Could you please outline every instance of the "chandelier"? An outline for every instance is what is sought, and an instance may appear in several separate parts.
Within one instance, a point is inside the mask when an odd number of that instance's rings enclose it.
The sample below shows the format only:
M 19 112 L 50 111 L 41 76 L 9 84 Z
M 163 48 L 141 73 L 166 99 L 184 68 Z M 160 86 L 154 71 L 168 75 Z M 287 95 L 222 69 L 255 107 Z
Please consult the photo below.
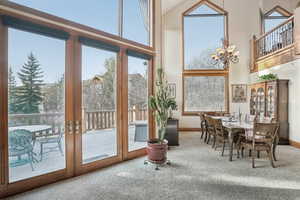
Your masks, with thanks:
M 216 65 L 223 64 L 226 69 L 231 61 L 232 64 L 233 63 L 238 63 L 239 61 L 239 50 L 238 52 L 235 45 L 228 45 L 228 41 L 224 40 L 223 41 L 223 47 L 221 48 L 217 48 L 215 53 L 211 55 L 212 60 L 214 65 Z

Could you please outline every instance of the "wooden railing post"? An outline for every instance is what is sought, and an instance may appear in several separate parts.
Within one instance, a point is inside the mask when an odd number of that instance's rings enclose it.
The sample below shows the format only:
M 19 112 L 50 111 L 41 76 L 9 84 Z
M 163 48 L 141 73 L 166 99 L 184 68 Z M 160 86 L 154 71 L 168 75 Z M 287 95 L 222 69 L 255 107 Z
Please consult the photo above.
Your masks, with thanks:
M 294 36 L 295 42 L 294 40 L 295 44 L 295 53 L 296 55 L 300 55 L 300 8 L 297 8 L 294 12 Z
M 257 46 L 256 37 L 254 34 L 250 42 L 251 44 L 250 43 L 251 48 L 251 52 L 249 53 L 251 53 L 250 62 L 250 72 L 255 72 L 256 70 L 256 60 L 258 51 L 256 50 L 258 50 Z

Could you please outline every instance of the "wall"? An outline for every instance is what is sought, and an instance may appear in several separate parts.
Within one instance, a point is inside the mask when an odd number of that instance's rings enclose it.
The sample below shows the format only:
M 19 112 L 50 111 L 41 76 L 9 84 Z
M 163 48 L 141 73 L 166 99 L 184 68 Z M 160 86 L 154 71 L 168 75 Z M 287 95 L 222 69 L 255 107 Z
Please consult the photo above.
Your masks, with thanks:
M 230 101 L 231 103 L 231 91 L 230 84 L 238 84 L 243 83 L 248 84 L 252 81 L 249 75 L 250 45 L 250 40 L 253 35 L 259 35 L 260 31 L 260 9 L 267 11 L 277 5 L 279 5 L 292 12 L 298 0 L 225 0 L 225 9 L 229 14 L 229 22 L 228 26 L 229 30 L 229 37 L 230 43 L 235 44 L 241 53 L 240 58 L 240 62 L 237 64 L 232 64 L 230 67 L 229 77 Z M 178 125 L 182 128 L 195 128 L 199 127 L 200 121 L 198 117 L 192 116 L 182 116 L 182 77 L 183 59 L 182 36 L 182 13 L 201 0 L 185 0 L 179 5 L 165 13 L 163 17 L 163 28 L 164 32 L 163 39 L 164 44 L 163 49 L 163 66 L 165 69 L 167 75 L 168 81 L 177 85 L 176 92 L 176 100 L 179 106 L 179 110 L 174 113 L 174 117 L 178 117 L 180 124 Z M 236 112 L 240 108 L 242 112 L 249 112 L 249 108 L 248 103 L 240 104 L 236 104 L 230 103 L 230 112 Z M 214 3 L 222 7 L 222 1 L 218 0 L 210 0 Z

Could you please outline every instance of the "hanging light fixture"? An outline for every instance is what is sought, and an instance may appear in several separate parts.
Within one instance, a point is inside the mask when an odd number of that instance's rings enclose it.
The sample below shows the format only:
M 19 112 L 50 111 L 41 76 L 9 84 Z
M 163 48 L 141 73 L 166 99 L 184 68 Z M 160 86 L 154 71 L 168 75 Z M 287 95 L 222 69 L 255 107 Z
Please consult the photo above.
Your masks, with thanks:
M 222 39 L 223 48 L 217 48 L 215 53 L 212 55 L 211 56 L 214 65 L 216 65 L 223 64 L 226 69 L 229 66 L 230 62 L 233 63 L 238 63 L 239 61 L 239 51 L 237 51 L 237 49 L 235 45 L 229 45 L 229 44 L 228 40 Z M 225 11 L 224 6 L 224 0 L 223 1 L 223 8 Z

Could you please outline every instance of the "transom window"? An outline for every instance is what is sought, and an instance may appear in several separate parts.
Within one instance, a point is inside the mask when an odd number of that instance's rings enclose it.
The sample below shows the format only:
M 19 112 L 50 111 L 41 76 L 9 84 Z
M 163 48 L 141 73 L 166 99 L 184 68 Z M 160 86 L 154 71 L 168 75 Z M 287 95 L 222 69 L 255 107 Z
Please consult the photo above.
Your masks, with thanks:
M 183 54 L 184 58 L 183 67 L 183 114 L 186 115 L 196 114 L 201 111 L 210 112 L 222 112 L 227 111 L 228 93 L 228 72 L 222 63 L 215 65 L 212 60 L 211 55 L 215 52 L 216 48 L 222 47 L 223 41 L 227 40 L 227 12 L 218 6 L 207 0 L 203 0 L 186 11 L 183 16 L 183 42 L 184 50 Z
M 268 12 L 263 16 L 263 30 L 266 34 L 268 32 L 282 23 L 288 19 L 292 14 L 283 8 L 279 6 L 276 6 Z
M 225 17 L 224 12 L 217 10 L 205 1 L 196 8 L 189 11 L 184 14 L 183 22 L 184 24 L 184 70 L 193 70 L 220 69 L 224 68 L 223 64 L 217 65 L 212 64 L 211 56 L 214 52 L 216 48 L 222 46 L 222 41 L 225 37 Z
M 68 0 L 10 0 L 16 3 L 35 9 L 60 17 L 109 33 L 146 45 L 151 45 L 151 21 L 152 0 L 109 0 L 105 1 L 93 0 L 84 1 Z

